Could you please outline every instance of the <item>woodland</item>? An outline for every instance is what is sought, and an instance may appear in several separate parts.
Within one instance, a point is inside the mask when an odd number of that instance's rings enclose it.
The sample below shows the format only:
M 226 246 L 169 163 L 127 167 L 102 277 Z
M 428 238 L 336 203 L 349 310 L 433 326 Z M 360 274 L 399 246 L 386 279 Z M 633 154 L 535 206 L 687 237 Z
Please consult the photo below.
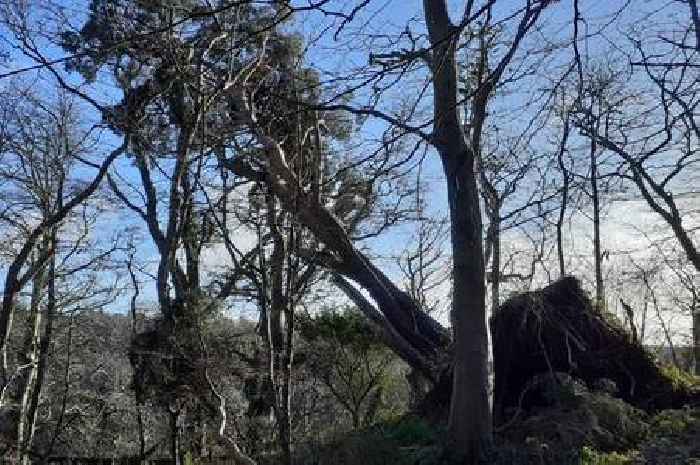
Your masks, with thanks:
M 697 0 L 0 0 L 0 464 L 26 465 L 478 465 L 699 465 L 700 453 L 700 13 Z

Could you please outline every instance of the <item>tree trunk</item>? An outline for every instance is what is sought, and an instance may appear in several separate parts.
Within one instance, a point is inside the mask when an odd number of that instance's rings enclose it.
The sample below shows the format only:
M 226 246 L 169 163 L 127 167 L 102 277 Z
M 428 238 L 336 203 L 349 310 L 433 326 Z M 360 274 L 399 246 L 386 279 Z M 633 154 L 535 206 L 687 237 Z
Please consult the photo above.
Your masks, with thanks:
M 170 413 L 170 429 L 171 439 L 170 443 L 171 449 L 171 454 L 173 461 L 174 465 L 181 465 L 180 447 L 179 440 L 179 427 L 178 423 L 179 417 L 179 412 L 171 409 L 169 413 Z
M 16 298 L 25 283 L 31 279 L 35 273 L 38 265 L 44 264 L 53 250 L 40 257 L 38 263 L 26 270 L 24 274 L 21 273 L 31 253 L 40 238 L 49 229 L 61 223 L 73 209 L 88 199 L 99 186 L 112 162 L 124 152 L 127 145 L 127 140 L 122 145 L 110 153 L 100 166 L 98 172 L 89 184 L 75 195 L 55 212 L 34 228 L 20 250 L 8 268 L 5 276 L 4 291 L 0 313 L 0 353 L 2 357 L 2 388 L 7 381 L 6 376 L 7 372 L 6 353 L 16 302 Z
M 290 465 L 294 464 L 293 449 L 292 424 L 291 407 L 293 388 L 293 372 L 292 372 L 294 353 L 294 306 L 293 297 L 288 295 L 287 310 L 285 314 L 286 324 L 286 340 L 283 370 L 284 374 L 281 399 L 284 404 L 284 416 L 282 419 L 284 427 L 281 431 L 283 442 L 283 447 L 286 463 Z M 288 285 L 288 289 L 293 288 Z
M 700 310 L 696 309 L 693 315 L 693 327 L 694 365 L 694 369 L 695 375 L 700 376 Z
M 451 316 L 454 334 L 454 353 L 453 382 L 448 425 L 449 438 L 458 455 L 464 457 L 469 464 L 477 463 L 482 453 L 490 447 L 492 431 L 491 409 L 488 386 L 488 338 L 486 316 L 484 270 L 479 200 L 473 166 L 473 158 L 462 152 L 459 163 L 443 155 L 443 164 L 448 185 L 448 197 L 450 210 L 453 263 L 453 302 Z
M 561 278 L 566 275 L 563 241 L 563 229 L 565 216 L 568 205 L 569 195 L 569 184 L 570 180 L 568 171 L 564 162 L 564 155 L 566 151 L 566 146 L 569 134 L 570 127 L 568 114 L 564 115 L 564 123 L 562 139 L 559 149 L 557 159 L 559 167 L 563 177 L 561 202 L 558 216 L 556 224 L 557 246 L 557 254 L 559 266 L 559 272 Z
M 41 306 L 47 275 L 46 265 L 39 268 L 32 281 L 32 291 L 30 301 L 30 313 L 29 318 L 30 324 L 25 339 L 24 353 L 29 355 L 25 362 L 29 367 L 28 372 L 24 378 L 24 387 L 20 404 L 20 412 L 17 430 L 17 462 L 25 465 L 29 463 L 29 448 L 31 444 L 34 426 L 34 413 L 32 412 L 33 400 L 38 388 L 37 382 L 41 347 L 42 331 L 42 317 Z M 41 256 L 50 247 L 45 237 L 40 248 L 37 252 L 37 256 Z
M 46 321 L 44 330 L 39 343 L 39 350 L 36 373 L 35 385 L 33 390 L 27 415 L 27 420 L 29 432 L 26 442 L 26 453 L 22 463 L 25 465 L 29 465 L 30 461 L 28 452 L 31 450 L 36 429 L 37 412 L 43 386 L 49 362 L 48 355 L 53 333 L 53 324 L 57 309 L 56 292 L 56 260 L 55 255 L 51 255 L 49 264 L 47 305 L 46 310 Z M 52 238 L 53 246 L 55 249 L 56 243 L 55 231 Z
M 288 346 L 292 344 L 292 340 L 287 338 L 290 334 L 284 331 L 284 324 L 289 328 L 290 286 L 289 280 L 290 268 L 286 267 L 289 250 L 288 243 L 292 241 L 293 237 L 285 237 L 283 231 L 285 214 L 279 211 L 275 197 L 268 193 L 267 198 L 267 225 L 269 229 L 273 244 L 269 265 L 270 271 L 270 305 L 267 309 L 267 333 L 266 337 L 269 354 L 268 374 L 274 394 L 274 410 L 279 442 L 282 450 L 285 465 L 292 465 L 291 441 L 290 394 L 290 379 L 289 374 L 291 369 L 288 358 Z M 286 316 L 283 326 L 282 316 L 284 312 Z M 288 279 L 285 287 L 285 275 Z M 268 292 L 265 288 L 259 292 Z
M 441 374 L 440 370 L 443 364 L 441 359 L 432 359 L 413 345 L 411 335 L 407 337 L 396 329 L 385 317 L 380 310 L 384 309 L 381 301 L 377 303 L 379 310 L 358 290 L 343 277 L 337 274 L 333 276 L 333 281 L 357 307 L 379 330 L 380 336 L 385 344 L 390 348 L 412 368 L 411 378 L 422 381 L 414 386 L 435 384 L 438 380 Z M 448 355 L 448 344 L 441 345 L 436 341 L 434 346 L 436 353 L 442 348 L 441 357 L 446 359 Z M 424 388 L 418 387 L 416 403 L 423 399 L 429 389 L 429 385 Z
M 500 304 L 501 262 L 501 234 L 500 213 L 500 209 L 496 208 L 491 220 L 493 223 L 492 249 L 491 278 L 491 310 L 492 314 L 497 310 Z
M 598 184 L 597 155 L 597 146 L 595 139 L 591 139 L 590 154 L 590 172 L 591 194 L 593 205 L 593 218 L 594 236 L 593 240 L 594 250 L 595 274 L 596 308 L 601 311 L 605 309 L 605 298 L 604 283 L 602 269 L 602 259 L 600 229 L 600 202 Z
M 137 422 L 138 426 L 139 446 L 139 461 L 140 465 L 144 465 L 146 457 L 146 449 L 145 434 L 143 418 L 143 413 L 142 406 L 137 403 Z
M 244 159 L 236 158 L 224 161 L 225 166 L 235 174 L 257 181 L 265 180 L 286 211 L 290 213 L 313 233 L 317 240 L 327 246 L 327 253 L 318 255 L 314 254 L 310 258 L 317 260 L 324 266 L 354 281 L 368 291 L 377 305 L 378 310 L 348 283 L 342 280 L 335 280 L 352 299 L 361 302 L 360 307 L 374 323 L 380 326 L 392 348 L 410 365 L 417 369 L 434 382 L 438 379 L 443 368 L 450 342 L 449 334 L 439 323 L 418 308 L 417 304 L 364 256 L 353 244 L 340 220 L 315 197 L 304 192 L 298 178 L 286 162 L 286 154 L 278 142 L 263 133 L 248 109 L 251 126 L 259 142 L 265 147 L 268 164 L 264 177 Z M 241 108 L 246 108 L 246 100 L 241 97 L 238 102 Z
M 454 354 L 452 378 L 452 390 L 448 426 L 448 438 L 456 455 L 468 464 L 476 464 L 482 455 L 490 446 L 492 439 L 492 423 L 488 384 L 488 335 L 486 317 L 484 253 L 482 243 L 482 225 L 479 196 L 474 165 L 478 147 L 468 147 L 458 114 L 457 95 L 457 73 L 455 59 L 455 46 L 458 38 L 457 29 L 450 21 L 445 0 L 424 0 L 423 4 L 430 42 L 433 49 L 433 84 L 434 114 L 433 143 L 441 158 L 446 181 L 450 215 L 453 264 L 453 298 L 451 315 L 454 339 Z M 483 123 L 488 90 L 482 88 L 473 105 L 476 123 L 474 141 L 478 141 L 480 132 L 479 122 Z
M 489 405 L 488 340 L 486 317 L 484 262 L 480 205 L 474 168 L 488 100 L 527 32 L 536 22 L 541 12 L 550 4 L 549 0 L 529 4 L 522 12 L 520 23 L 509 49 L 478 90 L 472 103 L 473 125 L 468 143 L 458 114 L 459 110 L 455 50 L 463 25 L 455 26 L 450 20 L 445 0 L 424 0 L 423 4 L 430 44 L 429 49 L 434 105 L 432 134 L 422 136 L 435 147 L 440 155 L 445 173 L 450 207 L 454 271 L 452 316 L 455 342 L 450 346 L 450 338 L 440 324 L 420 310 L 412 299 L 398 288 L 357 249 L 340 220 L 313 195 L 306 191 L 288 164 L 286 154 L 280 143 L 262 130 L 244 89 L 232 94 L 238 112 L 263 148 L 259 154 L 245 155 L 222 161 L 225 166 L 236 174 L 268 185 L 287 211 L 291 213 L 314 234 L 315 238 L 326 246 L 325 250 L 309 252 L 308 257 L 357 283 L 370 294 L 378 309 L 342 277 L 336 280 L 365 313 L 382 328 L 382 333 L 400 355 L 437 385 L 453 384 L 449 426 L 449 437 L 455 452 L 474 464 L 492 439 L 491 410 Z M 450 347 L 454 348 L 453 377 L 445 365 Z M 252 163 L 250 158 L 264 156 L 264 163 Z M 474 21 L 470 6 L 464 17 Z

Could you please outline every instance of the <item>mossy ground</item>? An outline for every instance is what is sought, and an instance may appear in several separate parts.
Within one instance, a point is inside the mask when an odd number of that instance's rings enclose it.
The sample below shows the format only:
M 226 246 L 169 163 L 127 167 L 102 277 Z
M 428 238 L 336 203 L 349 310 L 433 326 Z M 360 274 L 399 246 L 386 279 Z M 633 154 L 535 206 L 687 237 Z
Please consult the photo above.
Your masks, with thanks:
M 590 391 L 580 385 L 572 386 L 563 385 L 560 398 L 552 405 L 526 412 L 506 430 L 497 435 L 492 453 L 484 459 L 484 465 L 700 465 L 700 409 L 665 410 L 650 416 L 606 392 Z M 298 464 L 308 465 L 453 465 L 458 464 L 441 443 L 445 436 L 443 429 L 432 426 L 417 417 L 410 416 L 387 421 L 360 432 L 349 434 L 316 449 L 313 456 L 299 457 Z

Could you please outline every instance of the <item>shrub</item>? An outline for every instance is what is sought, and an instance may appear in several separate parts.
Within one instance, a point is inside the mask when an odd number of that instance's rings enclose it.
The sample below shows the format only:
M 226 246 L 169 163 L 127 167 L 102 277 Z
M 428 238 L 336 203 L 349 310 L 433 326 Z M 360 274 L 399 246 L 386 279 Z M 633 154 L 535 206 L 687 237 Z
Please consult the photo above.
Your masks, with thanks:
M 418 417 L 411 416 L 400 419 L 388 424 L 382 426 L 384 436 L 393 440 L 404 446 L 423 446 L 431 444 L 436 441 L 436 432 L 434 428 L 429 425 L 426 421 Z
M 643 459 L 641 463 L 653 465 L 696 465 L 700 464 L 700 420 L 700 409 L 684 409 L 680 410 L 667 410 L 660 412 L 651 419 L 650 426 L 651 437 L 640 446 L 640 452 Z
M 618 452 L 603 453 L 586 446 L 582 448 L 581 457 L 581 465 L 631 465 L 635 463 L 638 453 L 635 451 L 623 454 Z
M 690 410 L 665 410 L 653 417 L 651 423 L 651 430 L 654 436 L 663 436 L 683 434 L 695 420 Z
M 590 392 L 581 384 L 572 379 L 567 382 L 563 380 L 558 399 L 552 406 L 536 408 L 514 423 L 506 431 L 507 438 L 517 444 L 525 442 L 527 438 L 540 444 L 546 444 L 552 454 L 558 450 L 578 450 L 585 445 L 594 449 L 609 452 L 633 449 L 649 434 L 646 414 L 621 400 L 613 397 L 605 392 Z
M 674 391 L 686 390 L 687 391 L 700 388 L 700 377 L 694 375 L 673 365 L 666 365 L 661 367 L 662 374 L 671 381 Z

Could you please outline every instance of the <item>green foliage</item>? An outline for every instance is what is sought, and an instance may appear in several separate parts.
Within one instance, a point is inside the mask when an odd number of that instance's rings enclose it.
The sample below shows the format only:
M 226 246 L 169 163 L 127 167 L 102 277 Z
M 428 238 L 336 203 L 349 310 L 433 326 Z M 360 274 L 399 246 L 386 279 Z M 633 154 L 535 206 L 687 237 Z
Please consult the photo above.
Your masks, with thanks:
M 687 391 L 696 388 L 700 388 L 700 377 L 694 375 L 673 365 L 666 365 L 661 367 L 662 374 L 670 380 L 675 391 Z
M 183 460 L 183 465 L 198 465 L 199 461 L 195 459 L 191 451 L 188 450 L 184 455 Z
M 604 392 L 591 392 L 571 378 L 568 383 L 564 381 L 559 389 L 561 396 L 554 405 L 533 410 L 511 425 L 505 433 L 505 439 L 515 444 L 529 444 L 530 448 L 551 458 L 558 457 L 562 454 L 569 456 L 571 451 L 578 451 L 585 446 L 595 450 L 610 452 L 634 449 L 648 434 L 648 426 L 646 414 L 621 400 L 613 397 Z
M 297 327 L 303 339 L 299 351 L 311 373 L 331 392 L 334 399 L 351 418 L 354 429 L 369 426 L 378 420 L 396 413 L 396 401 L 390 403 L 387 399 L 396 399 L 401 390 L 400 384 L 403 377 L 394 369 L 398 367 L 396 357 L 382 342 L 362 315 L 354 311 L 348 310 L 342 312 L 326 311 L 314 317 L 299 318 Z
M 651 419 L 651 437 L 639 447 L 644 463 L 659 465 L 694 465 L 700 462 L 700 418 L 700 409 L 667 410 L 660 412 Z
M 371 465 L 408 465 L 410 461 L 407 456 L 400 451 L 398 443 L 388 438 L 377 435 L 353 435 L 339 443 L 334 445 L 326 450 L 326 460 L 320 462 L 325 464 L 350 465 L 362 464 Z
M 360 432 L 350 434 L 319 448 L 314 459 L 300 457 L 299 463 L 315 463 L 319 465 L 423 465 L 442 464 L 443 455 L 441 446 L 435 442 L 439 441 L 440 433 L 418 417 L 412 416 L 401 418 L 369 428 Z
M 424 420 L 415 416 L 407 416 L 382 425 L 382 430 L 384 436 L 397 442 L 403 446 L 425 446 L 436 442 L 437 438 L 437 431 Z
M 595 393 L 590 395 L 589 406 L 598 424 L 594 429 L 594 441 L 604 447 L 608 445 L 608 449 L 624 449 L 633 447 L 648 436 L 648 427 L 646 414 L 621 400 L 605 394 Z
M 587 446 L 583 446 L 581 453 L 581 465 L 630 465 L 634 464 L 638 453 L 634 451 L 627 453 L 612 452 L 608 453 L 599 452 Z
M 700 414 L 691 410 L 664 410 L 653 417 L 651 421 L 651 429 L 654 436 L 658 436 L 679 435 L 684 433 L 690 428 L 694 426 L 700 427 Z
M 301 318 L 299 326 L 301 335 L 308 341 L 331 340 L 339 344 L 350 346 L 360 349 L 366 349 L 383 347 L 382 343 L 373 331 L 366 319 L 357 312 L 348 310 L 339 312 L 333 311 L 325 311 L 314 317 Z

